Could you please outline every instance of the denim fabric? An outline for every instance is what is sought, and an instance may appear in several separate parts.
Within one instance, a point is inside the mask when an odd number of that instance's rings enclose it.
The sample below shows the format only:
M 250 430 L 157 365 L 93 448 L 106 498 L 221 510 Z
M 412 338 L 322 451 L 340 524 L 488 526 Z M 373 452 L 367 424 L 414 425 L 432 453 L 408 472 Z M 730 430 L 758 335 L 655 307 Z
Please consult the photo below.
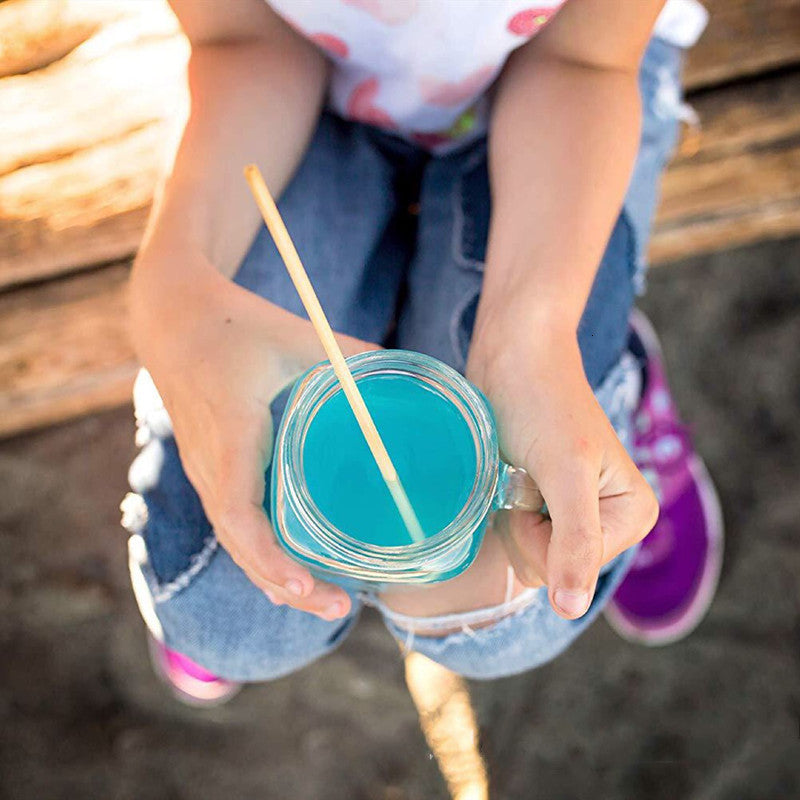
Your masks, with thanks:
M 490 209 L 485 140 L 442 158 L 433 158 L 398 138 L 324 114 L 304 160 L 278 204 L 334 329 L 368 340 L 427 353 L 463 371 L 481 287 Z M 182 652 L 216 674 L 232 680 L 266 680 L 289 673 L 327 653 L 343 640 L 359 615 L 362 599 L 356 596 L 349 618 L 329 623 L 303 612 L 273 605 L 247 578 L 218 543 L 197 497 L 183 470 L 167 417 L 148 375 L 141 373 L 134 391 L 140 452 L 130 470 L 131 493 L 123 503 L 124 523 L 132 533 L 131 559 L 135 590 L 144 618 L 169 647 Z M 666 99 L 678 97 L 681 50 L 653 39 L 640 72 L 644 112 L 642 143 L 631 186 L 600 266 L 578 333 L 587 377 L 624 443 L 637 397 L 633 361 L 625 353 L 629 313 L 641 272 L 660 171 L 675 141 L 677 122 Z M 592 622 L 623 575 L 634 553 L 628 550 L 606 569 L 590 611 L 578 621 L 565 621 L 552 613 L 542 589 L 531 604 L 492 626 L 439 637 L 413 637 L 412 647 L 457 672 L 476 678 L 491 678 L 526 670 L 557 655 Z M 260 230 L 235 279 L 239 284 L 296 314 L 305 314 L 267 231 Z M 277 427 L 286 393 L 272 403 L 273 422 Z M 391 633 L 408 645 L 407 633 L 386 620 Z

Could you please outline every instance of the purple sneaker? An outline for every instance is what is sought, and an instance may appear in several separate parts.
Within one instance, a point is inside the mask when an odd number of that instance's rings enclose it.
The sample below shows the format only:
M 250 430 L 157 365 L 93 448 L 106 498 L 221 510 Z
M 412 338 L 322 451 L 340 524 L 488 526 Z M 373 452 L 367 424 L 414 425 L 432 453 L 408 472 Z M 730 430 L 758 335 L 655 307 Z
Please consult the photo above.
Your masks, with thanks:
M 687 636 L 699 623 L 706 613 L 714 596 L 721 569 L 723 553 L 723 522 L 718 496 L 704 463 L 694 451 L 686 429 L 680 422 L 668 388 L 660 345 L 651 324 L 640 312 L 634 311 L 631 317 L 631 350 L 640 357 L 643 366 L 644 390 L 635 421 L 634 446 L 637 464 L 659 498 L 661 509 L 655 526 L 642 542 L 632 566 L 605 609 L 606 620 L 623 638 L 652 646 L 669 644 Z
M 207 707 L 221 705 L 233 697 L 241 689 L 241 684 L 222 679 L 214 675 L 187 657 L 168 648 L 148 632 L 148 642 L 151 661 L 156 674 L 168 687 L 179 701 L 194 707 Z

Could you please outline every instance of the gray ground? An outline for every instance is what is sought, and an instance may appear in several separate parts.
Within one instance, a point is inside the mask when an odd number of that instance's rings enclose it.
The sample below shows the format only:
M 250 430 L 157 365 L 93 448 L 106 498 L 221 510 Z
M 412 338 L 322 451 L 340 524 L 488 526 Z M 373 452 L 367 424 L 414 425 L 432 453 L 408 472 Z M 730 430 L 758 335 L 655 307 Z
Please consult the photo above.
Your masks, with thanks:
M 558 661 L 525 676 L 472 686 L 494 798 L 619 798 L 737 800 L 800 797 L 800 491 L 800 240 L 699 258 L 653 274 L 645 306 L 663 335 L 676 395 L 717 480 L 726 509 L 729 543 L 722 585 L 711 615 L 691 639 L 667 649 L 652 652 L 621 642 L 601 621 Z M 244 691 L 229 707 L 201 714 L 176 705 L 149 672 L 142 628 L 126 583 L 124 539 L 116 508 L 132 453 L 130 411 L 124 409 L 0 444 L 0 720 L 0 798 L 29 799 L 277 800 L 319 798 L 334 800 L 428 800 L 447 796 L 445 786 L 421 734 L 394 643 L 370 613 L 338 653 L 295 676 Z

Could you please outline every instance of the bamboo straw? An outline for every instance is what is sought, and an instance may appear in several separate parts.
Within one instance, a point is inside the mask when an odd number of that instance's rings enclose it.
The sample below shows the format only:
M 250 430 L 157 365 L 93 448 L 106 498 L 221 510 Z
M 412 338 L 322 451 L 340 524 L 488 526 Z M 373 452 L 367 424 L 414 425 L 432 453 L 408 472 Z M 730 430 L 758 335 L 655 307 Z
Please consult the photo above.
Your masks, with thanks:
M 416 543 L 426 538 L 385 446 L 333 334 L 332 330 L 274 201 L 257 166 L 252 164 L 244 168 L 245 176 L 261 213 L 317 334 L 330 361 L 372 454 L 411 538 Z

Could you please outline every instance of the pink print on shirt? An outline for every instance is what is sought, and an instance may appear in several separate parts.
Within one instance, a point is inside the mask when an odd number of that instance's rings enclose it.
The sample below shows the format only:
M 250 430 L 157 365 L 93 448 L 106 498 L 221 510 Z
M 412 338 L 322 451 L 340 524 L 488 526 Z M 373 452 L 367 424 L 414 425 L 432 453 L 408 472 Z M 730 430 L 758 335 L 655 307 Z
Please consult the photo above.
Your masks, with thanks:
M 341 0 L 344 4 L 359 8 L 372 16 L 379 21 L 389 25 L 401 25 L 408 21 L 417 12 L 417 0 Z
M 546 24 L 557 9 L 550 7 L 545 8 L 537 7 L 521 11 L 513 16 L 508 23 L 507 28 L 511 33 L 521 36 L 533 36 Z
M 421 77 L 419 84 L 420 92 L 426 103 L 438 106 L 453 107 L 474 99 L 486 86 L 495 74 L 496 66 L 487 65 L 468 75 L 460 81 L 442 81 L 430 76 Z
M 350 95 L 347 102 L 347 114 L 350 118 L 383 128 L 396 128 L 397 126 L 394 120 L 387 112 L 376 106 L 373 102 L 378 93 L 380 87 L 378 79 L 374 77 L 359 82 Z
M 343 59 L 348 57 L 349 53 L 349 47 L 342 39 L 334 35 L 326 33 L 316 33 L 308 36 L 309 40 L 313 42 L 324 50 L 335 56 Z

